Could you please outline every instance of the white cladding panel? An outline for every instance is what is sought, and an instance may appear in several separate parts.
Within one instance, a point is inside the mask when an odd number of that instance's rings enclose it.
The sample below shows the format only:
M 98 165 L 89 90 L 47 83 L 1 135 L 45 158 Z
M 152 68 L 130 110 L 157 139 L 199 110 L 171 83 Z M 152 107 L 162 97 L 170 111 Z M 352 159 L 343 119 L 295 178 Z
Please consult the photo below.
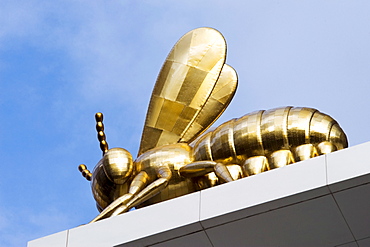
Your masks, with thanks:
M 367 156 L 370 152 L 370 142 L 357 146 L 243 179 L 137 210 L 115 217 L 65 231 L 29 242 L 27 247 L 61 246 L 65 247 L 100 246 L 162 246 L 289 246 L 338 246 L 343 247 L 370 246 L 370 160 Z

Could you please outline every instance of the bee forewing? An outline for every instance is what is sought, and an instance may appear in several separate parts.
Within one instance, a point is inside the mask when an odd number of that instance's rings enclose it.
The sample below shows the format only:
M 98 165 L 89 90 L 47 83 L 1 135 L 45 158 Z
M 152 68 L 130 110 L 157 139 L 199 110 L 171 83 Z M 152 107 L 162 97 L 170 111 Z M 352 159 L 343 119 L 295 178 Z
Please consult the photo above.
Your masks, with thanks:
M 167 58 L 160 72 L 155 85 L 149 105 L 139 150 L 139 154 L 158 146 L 179 142 L 194 121 L 209 98 L 219 76 L 225 61 L 226 51 L 226 43 L 222 35 L 217 31 L 211 28 L 198 28 L 187 33 L 175 44 Z
M 191 142 L 214 123 L 225 110 L 231 101 L 234 95 L 237 88 L 238 80 L 236 71 L 229 65 L 225 64 L 222 70 L 219 78 L 210 96 L 196 118 L 180 140 L 180 142 Z

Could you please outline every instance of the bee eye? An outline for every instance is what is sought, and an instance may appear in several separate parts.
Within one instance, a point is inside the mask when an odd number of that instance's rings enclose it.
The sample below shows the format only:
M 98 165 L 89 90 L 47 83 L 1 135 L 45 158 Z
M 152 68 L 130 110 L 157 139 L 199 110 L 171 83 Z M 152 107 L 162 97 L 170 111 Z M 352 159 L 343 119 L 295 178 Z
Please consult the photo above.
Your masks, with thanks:
M 122 184 L 126 182 L 126 181 L 131 175 L 133 171 L 133 160 L 131 154 L 126 150 L 122 148 L 113 148 L 109 150 L 108 150 L 103 159 L 103 168 L 108 178 L 112 181 L 117 184 Z

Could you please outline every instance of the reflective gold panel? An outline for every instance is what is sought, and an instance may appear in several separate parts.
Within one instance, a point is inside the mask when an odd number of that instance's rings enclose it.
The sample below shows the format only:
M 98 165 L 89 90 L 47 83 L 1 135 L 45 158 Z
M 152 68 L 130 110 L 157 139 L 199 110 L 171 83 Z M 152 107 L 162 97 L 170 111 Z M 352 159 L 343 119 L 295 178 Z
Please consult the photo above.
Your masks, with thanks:
M 190 142 L 198 136 L 217 120 L 218 118 L 228 106 L 234 96 L 235 92 L 237 88 L 237 75 L 235 70 L 229 65 L 225 64 L 218 79 L 214 88 L 212 91 L 210 96 L 191 125 L 188 128 L 179 142 Z
M 216 30 L 209 28 L 198 28 L 187 33 L 175 44 L 168 56 L 160 72 L 152 94 L 148 110 L 139 151 L 139 155 L 152 148 L 159 146 L 193 139 L 195 135 L 203 131 L 208 126 L 202 126 L 202 121 L 194 123 L 208 100 L 215 86 L 225 62 L 226 50 L 226 44 L 222 35 Z M 230 74 L 229 69 L 225 69 L 227 80 Z
M 302 144 L 304 145 L 297 146 L 297 147 L 293 149 L 294 158 L 295 162 L 306 160 L 314 157 L 318 156 L 317 150 L 313 144 Z
M 243 172 L 244 176 L 249 176 L 253 175 L 258 174 L 265 171 L 270 169 L 269 166 L 267 158 L 264 156 L 256 156 L 246 159 L 242 166 L 243 168 Z

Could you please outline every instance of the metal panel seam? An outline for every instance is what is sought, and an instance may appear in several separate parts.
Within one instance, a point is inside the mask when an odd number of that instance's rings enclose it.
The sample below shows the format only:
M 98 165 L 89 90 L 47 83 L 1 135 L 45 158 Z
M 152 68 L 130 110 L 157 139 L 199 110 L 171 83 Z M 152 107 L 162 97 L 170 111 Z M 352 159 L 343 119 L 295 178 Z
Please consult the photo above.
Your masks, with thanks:
M 357 244 L 357 241 L 352 230 L 347 221 L 337 201 L 335 198 L 334 194 L 330 191 L 330 193 L 340 213 L 350 232 L 353 238 L 353 241 L 356 241 Z
M 70 231 L 68 228 L 67 232 L 66 236 L 67 234 L 66 239 L 66 247 L 68 247 L 69 243 L 68 244 L 69 238 L 69 231 Z
M 201 216 L 201 211 L 202 195 L 202 191 L 200 191 L 199 196 L 200 196 L 199 205 L 199 209 L 198 213 L 199 211 L 198 217 L 199 215 L 199 220 L 198 220 L 203 230 L 203 232 L 204 232 L 212 247 L 214 247 L 213 243 L 212 243 L 211 239 L 207 233 L 206 229 L 205 228 L 202 223 L 200 216 Z
M 328 170 L 328 163 L 327 154 L 325 154 L 325 160 L 326 180 L 326 184 L 333 199 L 340 213 L 348 228 L 353 238 L 357 245 L 356 237 L 355 239 L 355 237 L 342 211 L 336 199 L 335 198 L 334 194 L 329 185 L 328 175 L 329 177 Z
M 332 193 L 332 190 L 331 192 L 328 180 L 328 163 L 327 154 L 324 155 L 325 159 L 324 158 L 325 166 L 325 175 L 326 181 L 325 183 L 328 188 L 330 193 Z

